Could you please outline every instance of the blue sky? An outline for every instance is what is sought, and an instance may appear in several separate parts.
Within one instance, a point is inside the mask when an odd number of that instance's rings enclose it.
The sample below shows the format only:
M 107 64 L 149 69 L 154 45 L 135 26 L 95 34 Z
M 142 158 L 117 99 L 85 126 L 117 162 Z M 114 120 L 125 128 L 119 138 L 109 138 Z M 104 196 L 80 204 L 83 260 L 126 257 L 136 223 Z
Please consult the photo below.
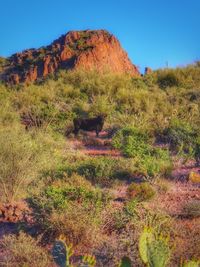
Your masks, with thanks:
M 8 56 L 13 53 L 18 52 L 27 48 L 39 47 L 50 43 L 56 38 L 70 30 L 95 29 L 106 29 L 117 36 L 123 47 L 128 53 L 131 60 L 143 70 L 145 66 L 149 66 L 154 69 L 165 66 L 167 61 L 169 66 L 173 67 L 187 64 L 200 59 L 200 0 L 81 0 L 0 0 L 0 8 L 1 12 L 0 21 L 0 56 Z

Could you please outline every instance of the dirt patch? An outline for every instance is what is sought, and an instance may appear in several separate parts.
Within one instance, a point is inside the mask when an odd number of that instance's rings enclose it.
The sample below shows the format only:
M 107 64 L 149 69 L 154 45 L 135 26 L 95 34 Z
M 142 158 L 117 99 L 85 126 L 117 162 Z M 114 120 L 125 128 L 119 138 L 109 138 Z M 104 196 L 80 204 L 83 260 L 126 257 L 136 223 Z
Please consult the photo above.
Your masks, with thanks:
M 173 181 L 168 192 L 162 194 L 158 194 L 149 204 L 149 207 L 154 210 L 158 209 L 161 210 L 174 217 L 180 216 L 182 213 L 183 208 L 185 204 L 192 200 L 200 200 L 200 186 L 191 184 L 192 183 L 187 182 Z
M 108 132 L 106 131 L 102 131 L 97 138 L 95 132 L 83 132 L 81 136 L 77 139 L 74 138 L 69 141 L 72 148 L 76 150 L 80 150 L 82 152 L 86 155 L 91 156 L 103 156 L 116 157 L 120 157 L 122 156 L 120 151 L 113 148 L 111 144 L 112 139 L 108 137 Z

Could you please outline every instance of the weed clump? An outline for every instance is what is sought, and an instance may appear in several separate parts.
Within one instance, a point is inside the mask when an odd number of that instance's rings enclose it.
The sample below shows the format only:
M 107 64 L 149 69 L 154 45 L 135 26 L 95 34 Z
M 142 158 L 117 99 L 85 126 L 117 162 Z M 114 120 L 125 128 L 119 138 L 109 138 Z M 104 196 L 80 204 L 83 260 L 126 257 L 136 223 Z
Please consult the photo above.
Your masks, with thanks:
M 145 183 L 133 183 L 128 187 L 127 192 L 128 196 L 130 199 L 135 198 L 139 201 L 147 201 L 154 197 L 156 193 L 155 189 L 147 182 L 143 182 Z

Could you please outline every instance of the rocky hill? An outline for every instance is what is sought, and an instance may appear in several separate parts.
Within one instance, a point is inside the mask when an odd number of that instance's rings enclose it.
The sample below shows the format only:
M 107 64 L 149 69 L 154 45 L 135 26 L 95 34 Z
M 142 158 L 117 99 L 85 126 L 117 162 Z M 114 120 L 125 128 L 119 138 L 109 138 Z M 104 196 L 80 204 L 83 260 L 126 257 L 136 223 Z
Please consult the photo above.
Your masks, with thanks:
M 128 73 L 135 76 L 139 75 L 139 72 L 136 66 L 132 64 L 126 52 L 122 48 L 116 37 L 104 30 L 86 30 L 84 31 L 71 31 L 52 42 L 51 45 L 37 49 L 29 49 L 22 52 L 14 54 L 10 57 L 6 59 L 1 59 L 0 63 L 0 78 L 6 82 L 16 84 L 22 82 L 33 82 L 39 78 L 47 76 L 47 75 L 55 72 L 60 69 L 76 69 L 81 68 L 87 70 L 95 69 L 100 72 L 106 70 L 116 73 Z

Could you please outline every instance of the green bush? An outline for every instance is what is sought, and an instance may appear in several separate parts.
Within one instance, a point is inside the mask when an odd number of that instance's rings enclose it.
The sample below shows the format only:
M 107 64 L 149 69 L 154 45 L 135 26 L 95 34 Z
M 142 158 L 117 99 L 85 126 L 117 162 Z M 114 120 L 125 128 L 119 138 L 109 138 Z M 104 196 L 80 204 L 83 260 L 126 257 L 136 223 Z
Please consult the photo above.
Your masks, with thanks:
M 82 162 L 77 163 L 74 169 L 78 174 L 82 175 L 87 178 L 87 179 L 93 183 L 98 184 L 104 186 L 111 186 L 114 182 L 117 179 L 121 180 L 130 178 L 134 173 L 134 166 L 133 166 L 131 161 L 122 159 L 117 159 L 106 157 L 99 157 L 97 158 L 89 159 Z
M 147 135 L 142 133 L 137 128 L 127 127 L 118 131 L 115 135 L 113 139 L 113 146 L 116 148 L 121 149 L 125 156 L 129 157 L 134 158 L 135 162 L 135 166 L 138 172 L 146 177 L 154 177 L 158 175 L 169 175 L 171 170 L 171 163 L 170 156 L 167 150 L 162 149 L 153 147 L 150 143 L 150 140 Z
M 79 243 L 83 245 L 92 242 L 93 234 L 96 231 L 97 227 L 100 223 L 100 218 L 102 210 L 109 204 L 110 197 L 99 189 L 95 189 L 92 185 L 87 182 L 84 183 L 81 179 L 76 179 L 71 183 L 66 177 L 66 180 L 56 182 L 46 187 L 38 194 L 33 195 L 29 200 L 29 204 L 33 210 L 33 215 L 36 223 L 42 231 L 46 231 L 49 235 L 50 238 L 57 237 L 61 234 L 65 235 L 68 239 L 69 242 L 78 245 Z
M 91 181 L 96 183 L 105 184 L 109 183 L 109 181 L 112 176 L 113 172 L 113 168 L 115 161 L 112 159 L 101 157 L 103 158 L 94 159 L 90 159 L 86 161 L 85 161 L 78 166 L 77 169 L 78 174 L 82 175 Z
M 84 177 L 79 176 L 75 174 L 70 175 L 72 176 L 67 176 L 67 175 L 60 180 L 55 180 L 51 185 L 51 181 L 48 182 L 48 185 L 45 185 L 39 194 L 35 194 L 30 198 L 30 202 L 33 207 L 40 210 L 44 210 L 48 212 L 52 212 L 54 210 L 59 210 L 61 211 L 66 209 L 70 203 L 76 202 L 83 205 L 88 206 L 92 205 L 99 208 L 103 206 L 104 204 L 108 203 L 110 198 L 108 194 L 104 194 L 100 189 L 97 189 L 91 185 L 91 183 L 87 181 Z
M 104 195 L 100 191 L 92 189 L 88 190 L 87 188 L 79 186 L 79 187 L 75 186 L 64 185 L 60 186 L 50 186 L 46 188 L 44 194 L 47 199 L 47 205 L 52 207 L 52 209 L 62 209 L 66 208 L 70 201 L 76 201 L 79 203 L 84 203 L 84 205 L 89 205 L 92 203 L 96 205 L 100 204 L 101 203 L 107 202 L 108 198 Z
M 163 136 L 165 141 L 169 143 L 172 150 L 173 150 L 177 153 L 183 153 L 192 155 L 194 153 L 195 141 L 197 134 L 196 132 L 190 124 L 186 122 L 178 120 L 172 120 L 168 128 L 166 128 L 163 132 Z
M 172 161 L 171 159 L 168 151 L 163 149 L 157 148 L 153 148 L 151 152 L 153 153 L 150 155 L 145 156 L 137 161 L 137 164 L 138 172 L 147 178 L 151 178 L 161 176 L 166 176 L 166 177 L 170 176 L 172 169 Z
M 112 143 L 115 148 L 122 150 L 125 156 L 130 157 L 134 157 L 141 156 L 145 153 L 148 153 L 149 147 L 147 143 L 149 140 L 148 136 L 140 131 L 139 129 L 132 127 L 125 127 L 118 131 L 117 132 L 114 136 L 112 140 Z
M 127 191 L 128 196 L 130 199 L 135 198 L 139 201 L 145 201 L 149 200 L 153 197 L 155 196 L 156 192 L 155 190 L 149 183 L 145 182 L 143 183 L 131 183 L 128 188 Z

